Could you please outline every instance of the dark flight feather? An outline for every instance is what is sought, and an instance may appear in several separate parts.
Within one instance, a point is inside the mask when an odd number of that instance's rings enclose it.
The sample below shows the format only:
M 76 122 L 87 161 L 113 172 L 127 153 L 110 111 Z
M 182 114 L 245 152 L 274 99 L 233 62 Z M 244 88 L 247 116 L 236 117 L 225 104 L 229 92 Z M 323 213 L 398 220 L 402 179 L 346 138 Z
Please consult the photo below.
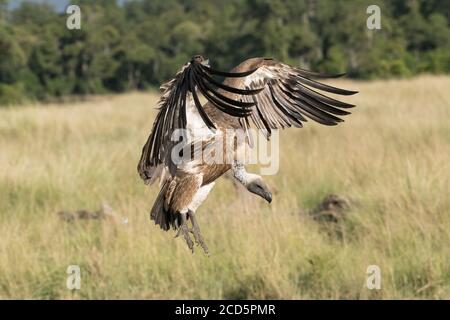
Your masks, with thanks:
M 272 130 L 290 127 L 302 127 L 308 118 L 324 125 L 335 125 L 343 121 L 339 116 L 344 116 L 350 114 L 345 109 L 354 107 L 354 105 L 337 100 L 321 93 L 313 89 L 340 95 L 354 95 L 356 91 L 347 90 L 328 85 L 312 79 L 313 78 L 338 78 L 345 74 L 332 75 L 322 74 L 289 66 L 272 59 L 260 59 L 258 63 L 253 63 L 250 68 L 256 67 L 257 71 L 251 75 L 251 78 L 244 78 L 240 81 L 246 83 L 246 89 L 265 88 L 258 93 L 253 95 L 252 99 L 255 103 L 251 117 L 256 127 L 264 132 L 269 139 Z
M 159 103 L 159 111 L 154 123 L 152 131 L 142 151 L 142 155 L 138 165 L 138 172 L 144 181 L 151 183 L 155 170 L 159 165 L 164 164 L 173 175 L 175 167 L 171 159 L 171 148 L 180 141 L 171 141 L 172 135 L 177 129 L 186 129 L 187 122 L 186 109 L 188 101 L 188 94 L 192 95 L 193 104 L 207 127 L 213 131 L 217 128 L 204 110 L 196 91 L 197 90 L 210 102 L 221 111 L 235 117 L 245 117 L 251 114 L 254 101 L 246 102 L 229 98 L 226 94 L 255 95 L 265 88 L 249 90 L 241 89 L 222 84 L 211 77 L 213 75 L 238 78 L 247 76 L 253 73 L 256 69 L 240 73 L 226 72 L 213 69 L 203 64 L 203 59 L 194 58 L 182 68 L 174 78 L 161 86 L 163 93 Z M 182 138 L 186 143 L 185 130 L 181 130 Z M 217 88 L 221 88 L 222 92 L 218 93 Z

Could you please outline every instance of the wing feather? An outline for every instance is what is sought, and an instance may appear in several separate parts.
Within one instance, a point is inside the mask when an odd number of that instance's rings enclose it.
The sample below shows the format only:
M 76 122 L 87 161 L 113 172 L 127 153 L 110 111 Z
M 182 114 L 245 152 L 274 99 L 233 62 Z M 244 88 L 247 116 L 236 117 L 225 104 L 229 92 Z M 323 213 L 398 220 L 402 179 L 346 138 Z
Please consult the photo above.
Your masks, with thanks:
M 141 157 L 137 169 L 142 179 L 147 183 L 152 183 L 162 170 L 157 170 L 161 164 L 174 176 L 176 167 L 171 158 L 172 148 L 179 143 L 188 143 L 185 130 L 180 131 L 182 141 L 172 141 L 172 136 L 176 129 L 186 129 L 187 123 L 186 108 L 191 106 L 197 110 L 206 127 L 213 131 L 217 128 L 203 108 L 198 96 L 197 89 L 210 102 L 221 111 L 235 117 L 244 117 L 249 116 L 255 104 L 252 100 L 248 101 L 236 100 L 228 96 L 227 93 L 249 96 L 259 93 L 263 89 L 245 90 L 222 84 L 213 79 L 211 75 L 225 76 L 236 78 L 248 76 L 257 69 L 240 73 L 224 72 L 213 69 L 192 58 L 192 61 L 183 66 L 174 78 L 161 86 L 163 93 L 158 104 L 158 112 L 150 135 L 143 148 Z M 218 93 L 217 88 L 223 90 Z
M 233 117 L 238 117 L 240 125 L 247 130 L 249 126 L 249 119 L 269 138 L 273 130 L 291 127 L 300 127 L 310 119 L 325 125 L 335 125 L 344 120 L 338 117 L 350 114 L 346 109 L 354 107 L 354 105 L 329 97 L 321 92 L 347 96 L 358 92 L 336 87 L 320 82 L 314 79 L 335 78 L 343 75 L 322 74 L 290 66 L 269 58 L 254 58 L 243 62 L 247 67 L 241 68 L 237 67 L 231 72 L 220 71 L 194 60 L 182 67 L 175 77 L 161 86 L 163 93 L 158 104 L 159 108 L 150 136 L 143 148 L 138 170 L 142 179 L 148 183 L 154 182 L 156 175 L 168 171 L 160 169 L 161 165 L 173 175 L 175 167 L 170 158 L 172 149 L 178 141 L 171 141 L 172 134 L 177 129 L 186 129 L 187 121 L 186 108 L 197 110 L 206 127 L 214 131 L 216 126 L 204 110 L 198 95 L 198 91 L 217 109 Z M 233 79 L 222 83 L 214 79 L 213 75 Z M 183 142 L 188 143 L 183 130 Z
M 334 78 L 342 76 L 342 74 L 336 75 L 321 74 L 287 65 L 272 59 L 261 58 L 258 63 L 252 63 L 252 71 L 256 64 L 256 71 L 241 80 L 245 89 L 261 90 L 252 96 L 255 105 L 252 109 L 252 113 L 250 117 L 258 129 L 262 130 L 269 137 L 273 129 L 280 129 L 290 127 L 302 127 L 304 122 L 310 119 L 324 125 L 335 125 L 344 121 L 338 116 L 344 116 L 350 114 L 346 109 L 354 107 L 354 105 L 334 99 L 318 91 L 347 96 L 355 94 L 358 92 L 336 87 L 316 81 L 312 78 Z

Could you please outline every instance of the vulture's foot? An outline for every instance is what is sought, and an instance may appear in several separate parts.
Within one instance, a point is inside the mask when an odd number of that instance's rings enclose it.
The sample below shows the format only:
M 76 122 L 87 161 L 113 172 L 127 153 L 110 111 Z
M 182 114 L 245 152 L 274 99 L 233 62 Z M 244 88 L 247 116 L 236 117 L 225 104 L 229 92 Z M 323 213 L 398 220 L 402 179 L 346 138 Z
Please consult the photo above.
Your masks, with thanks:
M 203 239 L 202 235 L 201 235 L 199 226 L 196 219 L 195 214 L 193 211 L 189 210 L 188 213 L 188 215 L 191 220 L 192 225 L 192 229 L 191 232 L 193 233 L 196 244 L 201 246 L 205 253 L 205 254 L 209 256 L 209 250 L 206 244 Z
M 187 217 L 186 213 L 180 213 L 181 219 L 181 224 L 179 228 L 175 237 L 181 236 L 182 234 L 189 248 L 193 253 L 194 249 L 194 244 L 192 240 L 189 235 L 189 230 L 187 222 Z

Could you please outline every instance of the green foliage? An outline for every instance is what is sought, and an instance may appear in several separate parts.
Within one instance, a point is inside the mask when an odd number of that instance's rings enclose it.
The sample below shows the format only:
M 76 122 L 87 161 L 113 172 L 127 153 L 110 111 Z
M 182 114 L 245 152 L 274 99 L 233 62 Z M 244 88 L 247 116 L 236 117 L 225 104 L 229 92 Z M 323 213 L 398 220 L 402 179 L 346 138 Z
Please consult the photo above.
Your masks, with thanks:
M 66 25 L 67 15 L 63 12 L 56 12 L 49 4 L 25 2 L 15 9 L 8 9 L 7 0 L 0 0 L 0 83 L 2 87 L 0 103 L 12 103 L 18 94 L 30 99 L 45 99 L 76 94 L 90 94 L 144 89 L 156 86 L 171 77 L 180 66 L 199 53 L 211 58 L 215 68 L 229 69 L 246 58 L 257 56 L 271 56 L 288 63 L 325 72 L 346 72 L 354 78 L 379 78 L 411 76 L 420 73 L 448 73 L 450 69 L 450 6 L 447 1 L 429 0 L 402 0 L 380 1 L 382 30 L 370 30 L 366 29 L 367 7 L 373 3 L 367 0 L 338 1 L 324 0 L 232 0 L 228 1 L 210 0 L 129 0 L 125 2 L 81 0 L 72 2 L 80 6 L 82 15 L 81 30 L 67 30 Z
M 21 90 L 20 85 L 15 85 L 1 84 L 0 82 L 0 105 L 9 105 L 18 104 L 24 101 L 23 94 L 23 90 Z

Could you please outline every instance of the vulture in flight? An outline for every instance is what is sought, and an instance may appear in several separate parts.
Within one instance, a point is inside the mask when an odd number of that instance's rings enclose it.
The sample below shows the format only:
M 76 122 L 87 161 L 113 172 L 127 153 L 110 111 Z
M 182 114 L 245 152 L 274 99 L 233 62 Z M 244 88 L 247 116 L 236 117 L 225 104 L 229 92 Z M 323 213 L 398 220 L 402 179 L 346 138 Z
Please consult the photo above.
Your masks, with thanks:
M 149 137 L 143 148 L 138 167 L 139 175 L 147 185 L 159 180 L 160 184 L 160 191 L 151 210 L 150 218 L 165 231 L 172 228 L 177 231 L 176 236 L 182 235 L 193 252 L 194 241 L 209 255 L 208 249 L 201 235 L 196 216 L 196 210 L 206 198 L 219 177 L 231 170 L 235 179 L 249 191 L 261 197 L 270 203 L 272 199 L 271 193 L 261 176 L 246 171 L 245 150 L 252 145 L 252 140 L 248 134 L 251 123 L 269 139 L 272 131 L 293 126 L 300 129 L 309 118 L 321 124 L 331 126 L 343 121 L 340 117 L 349 114 L 347 109 L 355 106 L 327 96 L 326 92 L 341 95 L 352 95 L 358 92 L 337 88 L 317 81 L 317 79 L 334 78 L 341 76 L 322 74 L 290 66 L 271 58 L 253 58 L 244 61 L 229 72 L 220 71 L 210 67 L 209 61 L 198 55 L 193 58 L 178 71 L 174 78 L 161 86 L 162 94 L 158 104 L 158 112 Z M 205 161 L 204 156 L 205 152 L 216 154 L 223 151 L 219 158 L 224 161 Z M 247 134 L 244 139 L 240 138 L 238 132 Z M 204 105 L 199 95 L 204 97 Z M 217 78 L 224 78 L 223 82 Z

